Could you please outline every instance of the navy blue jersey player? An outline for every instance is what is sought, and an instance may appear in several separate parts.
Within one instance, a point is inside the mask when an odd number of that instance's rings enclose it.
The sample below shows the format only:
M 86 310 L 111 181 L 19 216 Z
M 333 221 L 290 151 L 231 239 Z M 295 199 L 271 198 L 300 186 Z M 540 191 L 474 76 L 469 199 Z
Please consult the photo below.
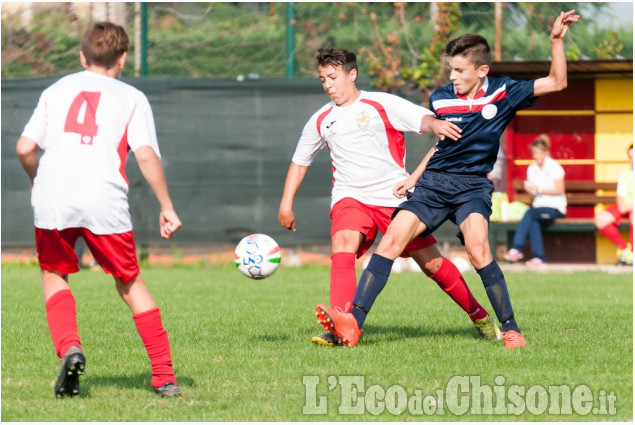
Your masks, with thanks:
M 507 349 L 528 345 L 515 320 L 504 276 L 496 261 L 492 257 L 488 240 L 488 230 L 493 184 L 486 176 L 492 169 L 498 152 L 500 136 L 517 111 L 534 104 L 538 96 L 563 90 L 568 85 L 563 39 L 572 23 L 580 20 L 573 10 L 560 14 L 554 22 L 550 38 L 552 58 L 550 72 L 547 77 L 529 81 L 518 81 L 508 78 L 487 78 L 491 60 L 490 50 L 486 40 L 478 34 L 467 34 L 449 42 L 445 50 L 450 70 L 451 85 L 437 90 L 431 95 L 430 106 L 439 118 L 451 121 L 460 127 L 462 137 L 455 141 L 448 140 L 438 141 L 410 177 L 395 187 L 394 194 L 400 198 L 408 195 L 408 199 L 399 206 L 386 233 L 361 276 L 351 310 L 343 312 L 318 305 L 315 310 L 320 323 L 328 330 L 336 334 L 348 345 L 356 345 L 367 314 L 388 279 L 393 262 L 403 250 L 407 243 L 420 234 L 430 234 L 448 219 L 459 227 L 459 237 L 465 245 L 470 261 L 480 276 L 497 317 L 503 328 L 504 342 Z M 414 191 L 408 194 L 408 190 L 414 187 Z

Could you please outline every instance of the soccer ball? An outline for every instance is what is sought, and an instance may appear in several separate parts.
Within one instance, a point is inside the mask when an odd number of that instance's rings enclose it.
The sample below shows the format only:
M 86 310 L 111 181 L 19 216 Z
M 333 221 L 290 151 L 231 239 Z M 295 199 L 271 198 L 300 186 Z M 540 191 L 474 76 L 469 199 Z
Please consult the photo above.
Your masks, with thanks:
M 239 271 L 246 276 L 252 279 L 263 279 L 272 275 L 277 269 L 280 264 L 281 258 L 281 253 L 279 245 L 270 237 L 264 234 L 252 234 L 242 239 L 237 246 L 235 250 L 235 263 Z
M 465 273 L 473 270 L 471 263 L 463 257 L 459 256 L 457 256 L 453 258 L 452 257 L 451 262 L 456 266 L 460 273 Z

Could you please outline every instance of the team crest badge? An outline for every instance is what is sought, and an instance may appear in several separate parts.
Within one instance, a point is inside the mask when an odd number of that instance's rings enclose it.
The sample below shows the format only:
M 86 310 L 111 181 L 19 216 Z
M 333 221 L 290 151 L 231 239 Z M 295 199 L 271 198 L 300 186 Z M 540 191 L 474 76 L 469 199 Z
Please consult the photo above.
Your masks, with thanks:
M 495 117 L 497 113 L 497 109 L 496 105 L 492 104 L 485 105 L 481 112 L 483 117 L 488 120 L 493 118 Z
M 358 128 L 363 129 L 369 126 L 369 116 L 367 112 L 363 111 L 358 115 L 357 120 L 357 122 Z

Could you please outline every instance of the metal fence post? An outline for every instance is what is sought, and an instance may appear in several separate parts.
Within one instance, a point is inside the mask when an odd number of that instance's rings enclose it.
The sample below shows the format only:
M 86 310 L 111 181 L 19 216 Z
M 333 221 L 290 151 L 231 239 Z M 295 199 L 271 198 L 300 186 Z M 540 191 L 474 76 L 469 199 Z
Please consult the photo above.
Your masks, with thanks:
M 296 22 L 295 17 L 295 5 L 292 1 L 287 4 L 287 67 L 286 71 L 287 78 L 295 78 L 295 26 Z
M 141 8 L 140 12 L 141 18 L 141 26 L 140 30 L 141 36 L 141 67 L 140 72 L 142 76 L 146 76 L 148 72 L 147 71 L 147 8 L 147 2 L 141 2 Z

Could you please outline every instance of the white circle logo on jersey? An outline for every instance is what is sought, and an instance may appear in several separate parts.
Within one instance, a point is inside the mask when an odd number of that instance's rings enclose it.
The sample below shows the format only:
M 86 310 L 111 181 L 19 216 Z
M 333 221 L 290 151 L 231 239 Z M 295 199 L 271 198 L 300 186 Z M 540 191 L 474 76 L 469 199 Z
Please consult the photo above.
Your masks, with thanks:
M 487 104 L 482 110 L 482 116 L 487 120 L 491 119 L 495 117 L 497 113 L 497 109 L 496 105 L 492 104 Z
M 358 128 L 363 129 L 368 127 L 369 123 L 369 114 L 364 111 L 363 111 L 358 115 L 357 120 L 357 122 Z

